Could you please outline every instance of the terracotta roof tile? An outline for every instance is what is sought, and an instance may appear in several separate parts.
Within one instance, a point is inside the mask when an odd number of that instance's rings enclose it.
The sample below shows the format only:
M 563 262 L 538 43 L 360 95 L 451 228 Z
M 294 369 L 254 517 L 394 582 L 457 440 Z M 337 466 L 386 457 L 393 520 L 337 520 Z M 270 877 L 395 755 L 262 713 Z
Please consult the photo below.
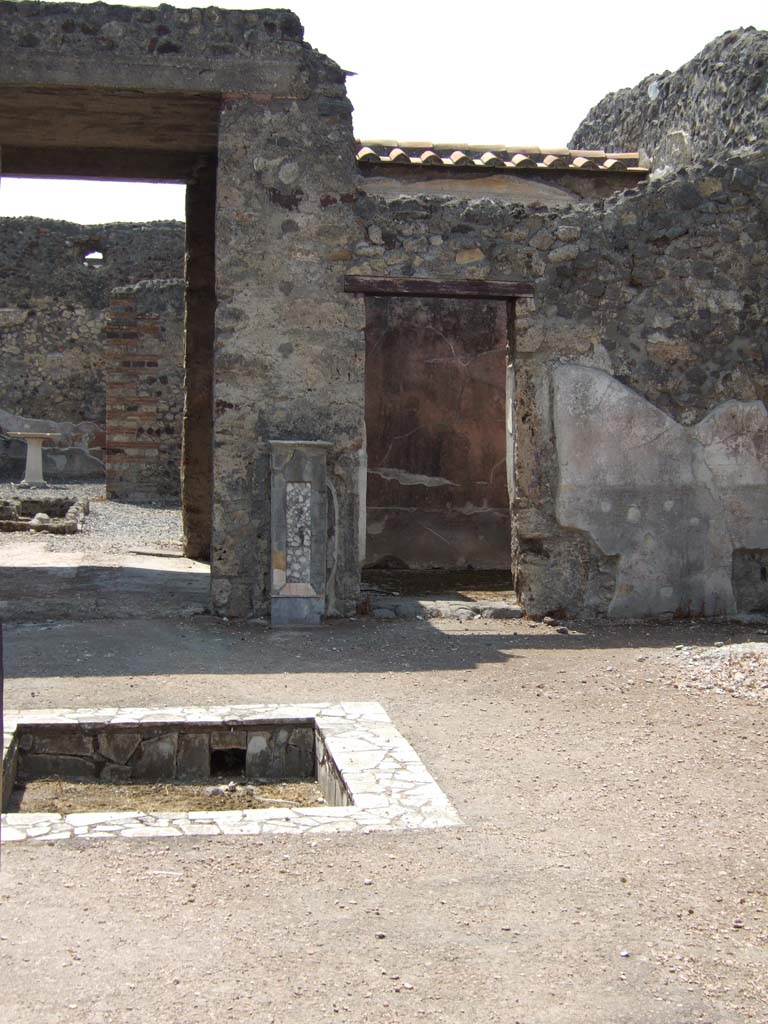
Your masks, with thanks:
M 458 166 L 469 166 L 473 165 L 473 160 L 468 156 L 466 152 L 456 149 L 458 150 L 453 151 L 448 159 L 449 163 Z
M 581 170 L 596 170 L 601 166 L 593 159 L 583 155 L 579 155 L 574 158 L 571 163 L 571 167 Z
M 475 162 L 487 167 L 491 166 L 494 167 L 504 167 L 505 162 L 502 158 L 492 151 L 486 151 Z
M 533 155 L 529 155 L 525 153 L 518 152 L 507 162 L 507 166 L 517 169 L 518 168 L 531 168 L 537 166 L 537 161 L 533 159 Z
M 560 169 L 567 168 L 570 164 L 570 156 L 558 153 L 548 153 L 545 157 L 544 155 L 542 162 L 547 169 Z
M 527 170 L 560 171 L 596 171 L 644 174 L 649 169 L 641 164 L 638 152 L 609 153 L 599 150 L 570 150 L 565 148 L 499 145 L 476 146 L 455 143 L 399 142 L 395 140 L 374 140 L 358 143 L 357 161 L 363 164 L 400 165 L 442 167 L 446 169 L 461 168 L 497 169 L 505 171 Z

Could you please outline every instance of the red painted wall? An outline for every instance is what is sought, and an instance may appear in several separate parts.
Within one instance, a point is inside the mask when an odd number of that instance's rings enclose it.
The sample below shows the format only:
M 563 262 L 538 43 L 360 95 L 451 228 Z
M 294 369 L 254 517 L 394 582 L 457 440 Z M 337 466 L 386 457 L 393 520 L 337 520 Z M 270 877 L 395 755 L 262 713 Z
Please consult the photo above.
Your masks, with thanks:
M 368 459 L 367 565 L 388 564 L 419 568 L 507 569 L 510 564 L 510 521 L 506 474 L 505 396 L 506 388 L 506 304 L 465 300 L 394 298 L 367 298 L 366 303 L 366 419 Z

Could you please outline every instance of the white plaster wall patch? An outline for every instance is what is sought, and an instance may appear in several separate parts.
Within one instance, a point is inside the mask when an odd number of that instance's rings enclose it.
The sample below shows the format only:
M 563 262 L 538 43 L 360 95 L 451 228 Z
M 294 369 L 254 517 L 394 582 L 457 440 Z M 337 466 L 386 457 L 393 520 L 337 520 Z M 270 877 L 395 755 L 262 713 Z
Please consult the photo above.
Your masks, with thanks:
M 768 414 L 762 402 L 725 401 L 692 427 L 683 426 L 602 370 L 569 363 L 554 369 L 554 421 L 558 461 L 557 518 L 561 525 L 587 531 L 606 554 L 619 556 L 617 583 L 608 613 L 623 618 L 679 611 L 704 615 L 731 614 L 737 609 L 732 584 L 732 558 L 735 548 L 768 548 L 768 530 L 764 510 L 768 502 Z M 674 508 L 687 514 L 669 515 Z

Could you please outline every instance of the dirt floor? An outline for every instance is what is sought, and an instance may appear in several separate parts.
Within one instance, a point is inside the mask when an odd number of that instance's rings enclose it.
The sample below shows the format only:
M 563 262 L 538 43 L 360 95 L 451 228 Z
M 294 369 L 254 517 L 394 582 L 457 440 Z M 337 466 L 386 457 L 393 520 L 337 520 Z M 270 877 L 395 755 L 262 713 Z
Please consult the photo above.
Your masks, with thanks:
M 464 827 L 415 833 L 88 841 L 5 845 L 0 874 L 0 968 L 3 1020 L 17 1024 L 130 1024 L 148 1020 L 180 1024 L 244 1020 L 278 1024 L 294 1019 L 352 1024 L 479 1021 L 503 1024 L 764 1024 L 768 1019 L 768 858 L 766 850 L 766 703 L 749 689 L 696 688 L 696 655 L 738 642 L 765 644 L 766 636 L 755 627 L 680 623 L 660 626 L 573 626 L 568 634 L 525 621 L 348 622 L 286 633 L 199 617 L 183 619 L 31 623 L 6 626 L 6 706 L 29 707 L 374 699 L 381 702 L 455 804 Z
M 254 785 L 240 784 L 230 788 L 223 784 L 105 783 L 66 780 L 59 778 L 40 778 L 15 786 L 7 810 L 11 812 L 33 813 L 42 812 L 65 814 L 96 811 L 137 811 L 146 812 L 169 811 L 213 811 L 315 806 L 324 802 L 318 784 L 309 781 Z

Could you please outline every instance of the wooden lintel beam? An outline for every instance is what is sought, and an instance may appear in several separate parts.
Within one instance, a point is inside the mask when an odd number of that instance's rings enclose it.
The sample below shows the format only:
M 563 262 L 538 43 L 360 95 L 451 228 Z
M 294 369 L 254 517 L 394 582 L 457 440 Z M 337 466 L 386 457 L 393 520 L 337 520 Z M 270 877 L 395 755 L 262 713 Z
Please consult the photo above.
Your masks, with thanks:
M 533 285 L 527 283 L 492 280 L 443 280 L 396 277 L 375 277 L 360 275 L 347 275 L 344 282 L 344 291 L 373 296 L 431 297 L 470 299 L 507 299 L 532 296 L 534 292 Z
M 169 152 L 154 150 L 125 150 L 96 148 L 20 147 L 4 145 L 1 153 L 3 174 L 10 176 L 23 176 L 124 181 L 174 182 L 184 183 L 194 179 L 198 169 L 204 162 L 216 159 L 216 153 Z

